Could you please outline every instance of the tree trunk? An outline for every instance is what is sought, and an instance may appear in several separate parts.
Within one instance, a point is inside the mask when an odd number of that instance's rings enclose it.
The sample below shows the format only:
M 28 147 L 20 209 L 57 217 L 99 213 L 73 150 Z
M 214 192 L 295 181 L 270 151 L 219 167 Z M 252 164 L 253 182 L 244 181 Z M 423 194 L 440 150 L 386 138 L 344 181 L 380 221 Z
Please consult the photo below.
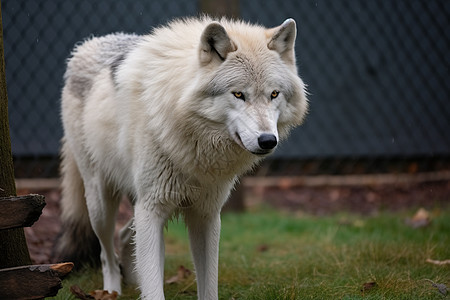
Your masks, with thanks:
M 9 132 L 8 109 L 8 100 L 7 95 L 4 62 L 3 33 L 1 14 L 1 1 L 0 4 L 0 90 L 0 197 L 15 196 L 16 192 L 15 186 L 10 137 Z M 12 267 L 31 264 L 31 260 L 29 254 L 26 242 L 23 228 L 0 230 L 0 268 Z

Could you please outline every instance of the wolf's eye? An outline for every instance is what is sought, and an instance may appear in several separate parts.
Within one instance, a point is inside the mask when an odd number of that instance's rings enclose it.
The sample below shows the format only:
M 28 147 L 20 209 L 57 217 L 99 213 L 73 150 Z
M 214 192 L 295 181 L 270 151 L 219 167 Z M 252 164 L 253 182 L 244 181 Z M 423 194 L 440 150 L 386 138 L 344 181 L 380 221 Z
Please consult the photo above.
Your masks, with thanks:
M 279 94 L 279 92 L 275 90 L 273 91 L 272 91 L 271 95 L 271 99 L 277 98 Z
M 245 98 L 243 93 L 241 92 L 233 92 L 234 97 L 235 97 L 244 101 L 245 101 Z

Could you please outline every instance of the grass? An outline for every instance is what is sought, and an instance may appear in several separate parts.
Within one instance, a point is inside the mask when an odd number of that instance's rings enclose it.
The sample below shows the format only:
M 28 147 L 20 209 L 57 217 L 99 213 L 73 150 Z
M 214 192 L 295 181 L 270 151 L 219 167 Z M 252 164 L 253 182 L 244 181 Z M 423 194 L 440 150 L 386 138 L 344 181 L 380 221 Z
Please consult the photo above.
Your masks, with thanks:
M 344 214 L 326 217 L 300 216 L 266 209 L 244 214 L 225 214 L 222 219 L 222 231 L 220 249 L 219 284 L 219 299 L 392 299 L 449 299 L 438 292 L 429 280 L 450 287 L 450 267 L 433 265 L 426 262 L 427 258 L 439 260 L 450 259 L 450 210 L 435 210 L 431 224 L 426 228 L 414 229 L 405 225 L 404 219 L 412 214 L 404 213 L 400 214 L 384 213 L 371 217 Z M 186 230 L 182 222 L 169 224 L 166 234 L 166 256 L 165 273 L 167 279 L 176 274 L 179 265 L 192 269 Z M 102 288 L 101 273 L 96 269 L 70 275 L 56 299 L 73 299 L 68 291 L 69 285 L 78 284 L 86 291 Z M 186 280 L 165 286 L 166 299 L 196 299 L 196 288 L 193 275 Z M 122 299 L 135 299 L 139 295 L 133 287 L 126 287 Z M 376 282 L 376 287 L 363 291 L 363 283 Z

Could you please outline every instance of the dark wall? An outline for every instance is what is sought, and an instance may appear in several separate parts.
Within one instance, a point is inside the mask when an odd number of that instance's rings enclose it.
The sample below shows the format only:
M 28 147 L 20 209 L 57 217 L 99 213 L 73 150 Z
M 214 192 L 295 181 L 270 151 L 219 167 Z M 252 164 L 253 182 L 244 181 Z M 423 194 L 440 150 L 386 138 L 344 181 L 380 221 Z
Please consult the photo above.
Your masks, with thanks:
M 296 18 L 298 26 L 297 53 L 299 72 L 309 86 L 311 111 L 304 127 L 298 129 L 277 155 L 284 157 L 383 156 L 424 156 L 450 154 L 450 99 L 449 64 L 450 42 L 450 1 L 349 0 L 285 1 L 268 0 L 264 1 L 242 0 L 242 15 L 245 19 L 275 26 L 288 17 Z

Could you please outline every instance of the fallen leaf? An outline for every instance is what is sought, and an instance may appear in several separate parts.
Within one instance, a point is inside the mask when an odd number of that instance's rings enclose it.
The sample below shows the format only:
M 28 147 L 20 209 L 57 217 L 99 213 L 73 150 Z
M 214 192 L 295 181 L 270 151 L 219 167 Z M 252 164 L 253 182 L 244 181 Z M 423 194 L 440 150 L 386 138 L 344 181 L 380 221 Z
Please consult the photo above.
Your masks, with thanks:
M 362 287 L 361 292 L 365 292 L 370 290 L 376 287 L 377 285 L 377 283 L 375 282 L 368 282 L 364 283 Z
M 258 252 L 266 252 L 269 248 L 270 247 L 266 244 L 262 244 L 258 246 L 257 249 Z
M 412 220 L 414 221 L 418 221 L 425 220 L 430 218 L 430 213 L 426 210 L 424 208 L 420 208 L 413 217 Z
M 86 300 L 90 300 L 95 299 L 94 297 L 90 295 L 85 293 L 78 285 L 74 285 L 70 287 L 70 291 L 77 299 Z
M 429 283 L 431 283 L 433 287 L 437 288 L 438 292 L 444 296 L 446 296 L 448 292 L 448 289 L 446 285 L 444 284 L 440 284 L 436 283 L 431 280 L 427 279 L 424 280 L 431 282 Z
M 166 280 L 167 285 L 168 284 L 179 283 L 184 281 L 191 276 L 192 273 L 193 272 L 188 269 L 181 265 L 182 266 L 179 266 L 177 270 L 177 274 L 173 276 Z
M 437 288 L 439 292 L 440 293 L 444 296 L 446 296 L 448 292 L 448 289 L 445 284 L 433 284 L 433 286 Z
M 118 294 L 115 290 L 111 293 L 105 290 L 95 290 L 88 293 L 96 300 L 116 300 L 118 296 Z
M 433 260 L 428 258 L 427 260 L 426 258 L 426 262 L 437 265 L 445 265 L 450 264 L 450 259 L 444 260 L 443 261 L 437 260 Z
M 89 294 L 85 293 L 78 285 L 74 285 L 70 287 L 71 294 L 72 293 L 77 299 L 86 300 L 116 300 L 119 294 L 115 291 L 114 290 L 111 294 L 107 291 L 103 290 L 97 290 L 89 292 Z
M 431 223 L 430 213 L 426 210 L 424 208 L 420 208 L 412 218 L 408 219 L 406 219 L 405 223 L 409 226 L 415 229 L 427 226 Z

